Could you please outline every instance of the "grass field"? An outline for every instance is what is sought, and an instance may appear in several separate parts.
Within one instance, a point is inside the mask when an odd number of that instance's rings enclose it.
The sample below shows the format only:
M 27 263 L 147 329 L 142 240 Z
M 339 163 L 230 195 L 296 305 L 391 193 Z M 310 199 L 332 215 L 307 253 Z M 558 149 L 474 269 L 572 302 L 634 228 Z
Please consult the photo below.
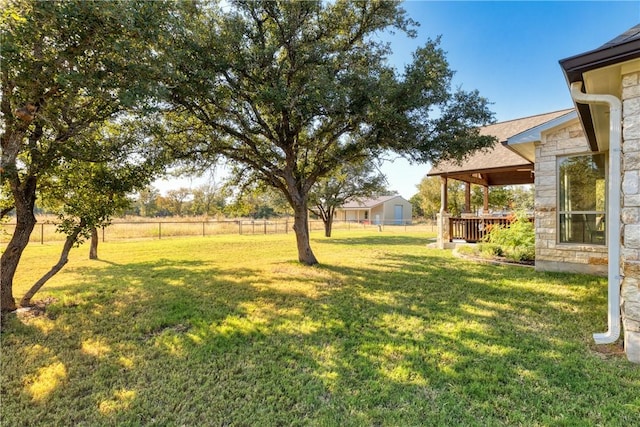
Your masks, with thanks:
M 1 426 L 36 425 L 317 425 L 321 426 L 494 425 L 625 426 L 640 425 L 640 367 L 628 363 L 617 346 L 594 346 L 590 333 L 606 330 L 606 280 L 589 276 L 536 273 L 528 268 L 475 264 L 452 257 L 450 252 L 426 248 L 431 239 L 420 233 L 390 234 L 359 231 L 325 239 L 318 233 L 312 234 L 312 246 L 322 264 L 309 269 L 296 263 L 294 235 L 222 236 L 100 244 L 100 261 L 87 260 L 88 247 L 73 249 L 69 264 L 35 298 L 53 300 L 42 315 L 10 315 L 1 327 Z M 17 278 L 17 297 L 57 259 L 58 245 L 31 245 L 25 253 Z

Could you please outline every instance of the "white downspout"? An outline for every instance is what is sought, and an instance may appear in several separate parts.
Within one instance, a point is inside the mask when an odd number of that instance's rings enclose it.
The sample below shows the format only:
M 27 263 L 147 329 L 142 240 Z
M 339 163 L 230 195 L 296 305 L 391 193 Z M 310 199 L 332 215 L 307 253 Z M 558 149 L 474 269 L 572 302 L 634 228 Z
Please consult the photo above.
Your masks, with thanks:
M 571 94 L 574 101 L 578 103 L 591 104 L 604 104 L 609 106 L 610 113 L 609 164 L 608 205 L 607 221 L 608 266 L 608 331 L 604 333 L 593 333 L 593 339 L 598 344 L 606 344 L 615 342 L 620 336 L 620 285 L 622 277 L 620 270 L 621 226 L 620 216 L 621 196 L 621 173 L 620 169 L 621 157 L 621 133 L 622 111 L 621 101 L 616 96 L 605 94 L 587 94 L 582 92 L 582 82 L 573 82 L 571 86 Z

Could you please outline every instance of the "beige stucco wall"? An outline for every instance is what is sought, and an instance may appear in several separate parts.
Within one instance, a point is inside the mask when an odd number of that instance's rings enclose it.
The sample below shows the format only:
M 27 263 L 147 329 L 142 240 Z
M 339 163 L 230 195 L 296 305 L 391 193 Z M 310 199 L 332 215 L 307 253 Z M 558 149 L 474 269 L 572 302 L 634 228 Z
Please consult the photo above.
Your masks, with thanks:
M 402 217 L 402 224 L 410 223 L 412 215 L 412 207 L 411 203 L 400 197 L 386 201 L 383 206 L 379 206 L 372 210 L 372 221 L 376 222 L 377 214 L 384 222 L 384 224 L 392 224 L 396 221 L 395 214 L 395 205 L 402 205 L 403 216 Z
M 623 67 L 622 86 L 623 116 L 622 173 L 622 205 L 621 216 L 623 241 L 621 250 L 623 277 L 621 289 L 621 300 L 624 331 L 624 339 L 627 356 L 633 362 L 640 363 L 640 71 L 637 66 L 632 72 L 625 73 Z
M 367 210 L 348 210 L 336 209 L 335 214 L 335 219 L 341 221 L 360 221 L 365 220 L 365 217 Z
M 412 207 L 411 203 L 400 197 L 388 200 L 384 203 L 371 208 L 368 218 L 365 218 L 365 214 L 368 212 L 368 209 L 358 209 L 360 210 L 350 209 L 346 210 L 340 209 L 336 209 L 335 218 L 341 221 L 370 221 L 371 224 L 376 224 L 380 223 L 390 225 L 395 224 L 395 205 L 403 205 L 403 213 L 402 224 L 410 224 L 412 219 Z
M 557 212 L 558 200 L 557 187 L 557 157 L 575 154 L 586 154 L 590 152 L 588 143 L 578 119 L 572 121 L 543 133 L 540 142 L 536 143 L 535 182 L 535 217 L 536 239 L 536 271 L 555 271 L 576 272 L 606 275 L 607 271 L 607 247 L 603 245 L 583 245 L 558 243 L 557 226 L 558 217 Z

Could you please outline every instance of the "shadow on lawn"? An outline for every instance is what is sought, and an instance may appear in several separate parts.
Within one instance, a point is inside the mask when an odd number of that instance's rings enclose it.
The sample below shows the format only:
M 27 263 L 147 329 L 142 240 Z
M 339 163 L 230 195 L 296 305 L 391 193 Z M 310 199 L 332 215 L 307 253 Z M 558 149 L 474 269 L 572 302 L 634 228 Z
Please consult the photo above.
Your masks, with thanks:
M 50 308 L 48 325 L 17 327 L 12 349 L 34 365 L 45 366 L 58 362 L 66 366 L 66 377 L 36 408 L 41 423 L 130 424 L 282 425 L 311 424 L 331 425 L 504 424 L 550 423 L 555 419 L 596 423 L 619 416 L 619 405 L 594 414 L 592 402 L 629 400 L 633 395 L 623 387 L 606 388 L 593 372 L 596 360 L 585 351 L 585 336 L 592 328 L 594 304 L 605 306 L 598 279 L 579 276 L 540 275 L 514 268 L 469 264 L 435 251 L 426 256 L 386 254 L 368 268 L 324 265 L 312 268 L 288 264 L 270 276 L 251 268 L 220 269 L 208 262 L 163 260 L 80 270 L 84 281 L 61 291 L 72 297 Z M 427 239 L 389 236 L 330 240 L 338 244 L 421 244 Z M 9 398 L 12 408 L 34 405 L 27 386 Z M 637 375 L 621 376 L 619 368 L 605 365 L 622 384 L 638 384 Z M 28 372 L 18 372 L 11 386 L 18 388 Z M 558 282 L 558 288 L 550 287 L 545 282 Z
M 383 246 L 406 245 L 425 245 L 434 241 L 434 237 L 421 237 L 397 235 L 390 235 L 382 233 L 376 236 L 366 236 L 347 238 L 340 238 L 333 237 L 330 239 L 325 238 L 321 239 L 313 239 L 314 243 L 327 244 L 336 244 L 353 246 L 356 245 L 379 245 Z

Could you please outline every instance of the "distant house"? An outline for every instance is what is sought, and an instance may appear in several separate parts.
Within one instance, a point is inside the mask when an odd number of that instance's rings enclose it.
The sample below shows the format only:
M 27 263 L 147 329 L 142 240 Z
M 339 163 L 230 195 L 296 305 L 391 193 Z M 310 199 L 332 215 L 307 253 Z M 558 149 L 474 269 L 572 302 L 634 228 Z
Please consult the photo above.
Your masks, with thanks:
M 399 225 L 411 223 L 412 215 L 412 207 L 411 203 L 399 195 L 392 195 L 388 196 L 381 196 L 376 198 L 347 202 L 341 207 L 336 209 L 334 219 L 338 221 L 351 221 L 375 224 L 390 225 L 395 224 Z

